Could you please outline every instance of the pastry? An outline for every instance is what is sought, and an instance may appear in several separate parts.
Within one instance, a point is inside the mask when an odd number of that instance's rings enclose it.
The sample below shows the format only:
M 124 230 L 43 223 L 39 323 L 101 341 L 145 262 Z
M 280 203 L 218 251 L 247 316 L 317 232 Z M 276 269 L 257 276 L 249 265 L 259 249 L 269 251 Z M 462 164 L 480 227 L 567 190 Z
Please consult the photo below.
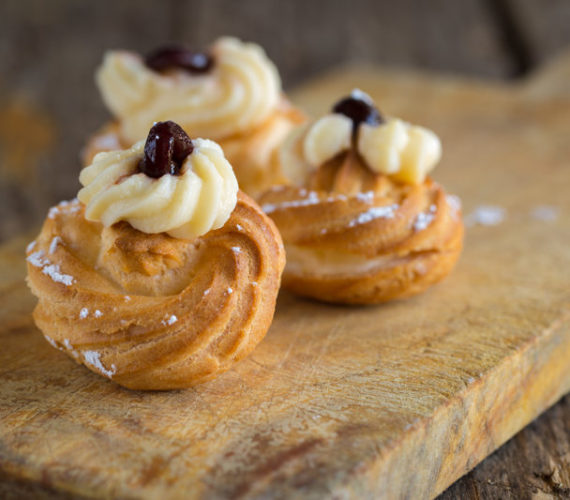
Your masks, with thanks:
M 441 153 L 440 141 L 434 133 L 424 128 L 411 125 L 395 118 L 383 118 L 368 95 L 355 90 L 350 96 L 338 102 L 331 113 L 294 131 L 281 147 L 280 158 L 285 174 L 296 181 L 294 185 L 273 187 L 260 197 L 262 208 L 275 222 L 283 237 L 287 256 L 287 262 L 282 285 L 300 295 L 336 303 L 359 304 L 378 303 L 419 293 L 448 274 L 457 260 L 462 247 L 463 229 L 459 199 L 446 194 L 443 188 L 427 175 L 439 160 Z
M 180 124 L 191 137 L 207 137 L 217 142 L 234 168 L 241 189 L 253 196 L 273 184 L 284 181 L 274 157 L 276 149 L 293 127 L 304 120 L 303 114 L 291 105 L 282 92 L 280 77 L 273 63 L 269 60 L 261 47 L 251 43 L 244 43 L 234 38 L 221 38 L 212 45 L 207 53 L 193 53 L 181 47 L 163 47 L 144 59 L 139 55 L 124 51 L 114 51 L 106 54 L 96 76 L 96 80 L 106 105 L 115 117 L 115 121 L 106 126 L 89 141 L 84 153 L 85 164 L 90 163 L 96 152 L 129 147 L 137 141 L 143 139 L 154 122 L 160 120 L 172 120 Z
M 218 144 L 206 139 L 191 139 L 173 122 L 159 122 L 153 126 L 147 138 L 126 150 L 98 153 L 90 166 L 82 170 L 80 180 L 83 186 L 76 200 L 62 203 L 51 209 L 38 237 L 28 248 L 28 284 L 39 301 L 34 313 L 35 322 L 50 343 L 93 371 L 131 389 L 170 389 L 188 387 L 213 378 L 250 353 L 265 335 L 272 320 L 284 262 L 282 241 L 274 225 L 253 200 L 239 190 L 231 167 Z

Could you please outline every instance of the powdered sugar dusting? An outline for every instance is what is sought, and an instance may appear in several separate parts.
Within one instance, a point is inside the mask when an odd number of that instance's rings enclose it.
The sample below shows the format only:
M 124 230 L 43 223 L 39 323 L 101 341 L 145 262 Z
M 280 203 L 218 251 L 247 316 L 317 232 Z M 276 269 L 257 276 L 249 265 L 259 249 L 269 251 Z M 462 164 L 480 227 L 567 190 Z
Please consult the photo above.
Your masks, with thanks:
M 273 204 L 265 204 L 260 208 L 266 213 L 272 213 L 277 210 L 281 210 L 289 208 L 294 208 L 315 205 L 321 202 L 316 192 L 311 191 L 306 198 L 298 200 L 286 201 L 281 203 Z
M 95 318 L 99 318 L 99 317 L 103 316 L 103 314 L 100 310 L 96 309 L 94 313 Z
M 231 249 L 234 253 L 234 254 L 238 255 L 237 254 L 241 253 L 241 248 L 238 246 L 235 246 L 231 247 Z
M 53 206 L 55 207 L 51 207 L 48 212 L 48 218 L 50 219 L 54 219 L 56 215 L 60 213 L 59 207 L 57 206 Z
M 178 319 L 176 315 L 171 315 L 171 316 L 164 320 L 162 322 L 163 325 L 169 325 L 169 326 L 177 322 L 178 320 Z
M 60 348 L 54 340 L 55 339 L 53 339 L 47 335 L 44 334 L 44 337 L 48 342 L 53 347 L 57 349 L 61 349 Z
M 359 225 L 368 223 L 376 219 L 383 218 L 389 219 L 394 217 L 396 211 L 399 207 L 398 203 L 386 206 L 374 207 L 366 211 L 361 213 L 357 218 L 349 222 L 348 227 L 353 227 Z
M 26 249 L 26 253 L 28 253 L 32 251 L 35 247 L 36 245 L 36 241 L 34 240 L 27 245 Z
M 205 290 L 203 294 L 205 296 L 209 295 L 210 291 L 209 287 L 208 289 Z
M 79 202 L 76 197 L 75 199 L 60 202 L 59 204 L 55 206 L 50 208 L 48 212 L 48 218 L 51 219 L 55 218 L 55 216 L 61 213 L 74 213 L 80 210 L 80 206 Z
M 506 216 L 506 210 L 502 207 L 491 205 L 481 205 L 468 215 L 465 218 L 465 222 L 466 226 L 471 227 L 476 225 L 489 226 L 496 226 L 503 222 Z
M 421 231 L 426 229 L 430 225 L 434 218 L 437 209 L 436 205 L 432 204 L 429 208 L 429 212 L 423 212 L 419 214 L 414 222 L 413 227 L 415 231 Z
M 62 242 L 62 240 L 60 236 L 55 236 L 51 241 L 49 248 L 49 254 L 53 254 L 56 250 L 57 249 L 57 245 Z
M 73 357 L 77 358 L 78 356 L 77 350 L 76 352 L 68 339 L 64 339 L 63 343 L 66 349 L 65 349 L 60 345 L 53 339 L 47 335 L 44 334 L 44 337 L 48 342 L 51 346 L 61 351 L 65 351 L 67 348 L 67 350 Z
M 548 205 L 540 205 L 535 207 L 531 211 L 531 217 L 534 219 L 545 222 L 550 222 L 554 221 L 558 218 L 559 212 L 558 208 Z
M 83 351 L 83 356 L 85 363 L 93 367 L 103 375 L 111 379 L 116 372 L 116 367 L 113 363 L 110 369 L 107 369 L 102 363 L 100 357 L 100 353 L 96 351 L 89 351 Z
M 360 192 L 356 194 L 356 198 L 360 201 L 362 201 L 369 204 L 374 200 L 375 195 L 374 191 L 369 191 L 365 192 Z
M 69 339 L 64 339 L 63 343 L 66 348 L 71 354 L 73 357 L 78 358 L 79 356 L 79 355 L 70 342 Z
M 462 204 L 460 198 L 455 195 L 450 194 L 446 195 L 446 201 L 451 210 L 452 214 L 452 216 L 456 216 L 457 214 L 461 209 Z
M 89 312 L 90 311 L 86 308 L 82 308 L 80 311 L 79 316 L 80 319 L 84 319 L 88 316 Z
M 43 250 L 39 250 L 39 251 L 33 253 L 28 256 L 26 260 L 31 264 L 36 267 L 43 267 L 43 266 L 48 264 L 50 262 L 43 258 L 45 254 Z
M 239 224 L 236 224 L 236 229 L 241 232 L 243 232 L 244 231 L 243 227 Z
M 125 301 L 127 302 L 131 300 L 131 297 L 127 295 L 125 295 L 124 298 Z
M 55 264 L 51 264 L 46 266 L 42 268 L 42 273 L 48 276 L 55 282 L 61 283 L 67 286 L 71 286 L 74 282 L 74 278 L 69 275 L 61 273 L 59 265 Z
M 35 252 L 28 256 L 26 260 L 35 267 L 40 267 L 42 273 L 50 277 L 55 282 L 61 283 L 67 286 L 69 286 L 73 284 L 75 280 L 72 276 L 62 273 L 59 265 L 50 263 L 48 259 L 43 257 L 45 254 L 43 250 Z
M 302 195 L 307 194 L 307 197 L 305 198 L 277 203 L 268 203 L 261 206 L 262 210 L 267 214 L 272 213 L 278 210 L 282 210 L 292 208 L 297 208 L 338 201 L 346 201 L 347 197 L 342 194 L 335 194 L 323 199 L 319 198 L 317 192 L 302 190 L 298 193 Z
M 227 293 L 230 294 L 234 293 L 233 292 L 233 289 L 230 287 L 227 288 Z

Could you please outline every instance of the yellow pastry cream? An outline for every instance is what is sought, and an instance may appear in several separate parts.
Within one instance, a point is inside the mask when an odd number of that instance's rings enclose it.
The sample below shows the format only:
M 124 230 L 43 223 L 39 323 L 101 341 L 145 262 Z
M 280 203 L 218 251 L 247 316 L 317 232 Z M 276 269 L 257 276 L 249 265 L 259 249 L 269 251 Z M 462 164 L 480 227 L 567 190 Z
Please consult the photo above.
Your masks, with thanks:
M 92 164 L 81 170 L 80 181 L 84 187 L 78 193 L 79 200 L 86 205 L 85 216 L 87 220 L 100 222 L 108 227 L 120 221 L 125 221 L 144 233 L 158 233 L 165 232 L 176 238 L 191 239 L 223 226 L 236 205 L 238 184 L 231 166 L 224 156 L 222 149 L 215 142 L 204 139 L 190 139 L 179 126 L 171 122 L 159 122 L 151 128 L 146 142 L 141 140 L 125 151 L 103 152 L 96 155 Z
M 277 150 L 293 128 L 306 120 L 304 114 L 290 103 L 282 90 L 281 82 L 277 69 L 260 46 L 224 36 L 215 42 L 204 52 L 196 52 L 182 46 L 163 46 L 145 56 L 126 51 L 109 51 L 96 75 L 96 80 L 104 101 L 114 117 L 113 121 L 102 128 L 89 140 L 83 152 L 84 165 L 90 164 L 97 152 L 129 148 L 136 142 L 143 139 L 155 121 L 174 120 L 192 137 L 207 137 L 220 145 L 233 168 L 242 190 L 255 197 L 269 187 L 287 181 L 279 168 Z
M 309 170 L 314 169 L 353 147 L 373 172 L 389 175 L 392 179 L 412 184 L 421 184 L 441 159 L 441 143 L 436 134 L 426 128 L 409 124 L 397 118 L 389 118 L 381 120 L 373 118 L 356 122 L 340 109 L 326 115 L 291 135 L 281 151 L 281 160 L 290 178 L 302 178 Z M 361 102 L 368 107 L 373 105 L 371 98 L 361 90 L 354 90 L 347 102 L 355 103 Z
M 122 138 L 131 143 L 143 139 L 155 120 L 173 120 L 193 136 L 206 137 L 217 139 L 234 135 L 261 124 L 278 105 L 281 95 L 281 82 L 278 72 L 261 47 L 232 38 L 224 37 L 215 42 L 210 49 L 211 57 L 201 53 L 203 59 L 186 70 L 179 64 L 161 71 L 155 71 L 140 55 L 124 51 L 113 51 L 106 54 L 103 64 L 98 71 L 96 79 L 106 105 L 119 120 Z M 151 61 L 152 67 L 162 69 L 160 61 Z

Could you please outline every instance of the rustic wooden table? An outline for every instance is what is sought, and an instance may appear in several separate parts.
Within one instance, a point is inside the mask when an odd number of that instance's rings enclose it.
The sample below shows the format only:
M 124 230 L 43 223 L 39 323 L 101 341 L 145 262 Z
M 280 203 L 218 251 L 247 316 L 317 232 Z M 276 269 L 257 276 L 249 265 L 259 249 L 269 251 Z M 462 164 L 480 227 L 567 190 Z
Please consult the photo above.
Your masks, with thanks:
M 281 67 L 286 85 L 296 84 L 336 63 L 356 59 L 402 64 L 503 78 L 523 73 L 569 42 L 570 5 L 566 0 L 550 1 L 547 10 L 543 2 L 528 0 L 476 1 L 423 3 L 410 0 L 399 4 L 364 1 L 351 2 L 350 12 L 342 2 L 270 2 L 247 0 L 239 4 L 217 0 L 206 3 L 169 0 L 150 10 L 145 2 L 104 2 L 104 9 L 66 1 L 40 2 L 7 0 L 0 5 L 0 28 L 4 34 L 0 46 L 0 209 L 4 215 L 0 221 L 0 240 L 6 240 L 39 222 L 50 204 L 73 195 L 77 187 L 77 154 L 87 135 L 105 120 L 105 113 L 92 83 L 92 73 L 106 47 L 126 47 L 147 50 L 163 39 L 187 40 L 199 47 L 220 34 L 231 33 L 262 42 Z M 570 498 L 570 396 L 566 397 L 443 493 L 440 498 Z M 58 498 L 62 495 L 45 488 L 31 491 L 31 485 L 10 481 L 0 484 L 0 493 L 6 498 L 26 496 Z M 279 19 L 279 24 L 264 22 L 268 19 Z M 319 30 L 313 29 L 318 19 Z

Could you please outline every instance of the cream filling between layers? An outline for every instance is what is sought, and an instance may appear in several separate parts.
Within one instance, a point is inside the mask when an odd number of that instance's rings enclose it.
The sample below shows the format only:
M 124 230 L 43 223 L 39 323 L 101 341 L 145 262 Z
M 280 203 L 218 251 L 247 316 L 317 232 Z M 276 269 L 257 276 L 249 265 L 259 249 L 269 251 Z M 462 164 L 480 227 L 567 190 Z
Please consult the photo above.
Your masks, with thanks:
M 129 52 L 117 51 L 107 53 L 97 74 L 96 79 L 106 105 L 119 120 L 122 137 L 131 143 L 144 138 L 155 121 L 172 120 L 179 124 L 192 136 L 210 137 L 219 140 L 247 130 L 262 123 L 278 105 L 281 91 L 280 77 L 274 65 L 258 45 L 226 37 L 218 40 L 210 49 L 215 63 L 210 72 L 203 75 L 195 75 L 183 70 L 173 70 L 163 73 L 156 72 L 148 68 L 140 56 Z
M 222 149 L 215 142 L 203 139 L 193 139 L 194 150 L 185 160 L 178 175 L 167 174 L 157 178 L 151 178 L 138 170 L 138 163 L 143 156 L 144 141 L 140 141 L 128 150 L 98 153 L 95 157 L 92 164 L 81 171 L 80 182 L 84 186 L 78 193 L 78 199 L 86 205 L 85 216 L 88 220 L 100 222 L 107 227 L 119 221 L 125 221 L 144 233 L 156 233 L 165 232 L 176 238 L 191 239 L 223 226 L 228 219 L 237 202 L 238 184 L 231 166 L 224 156 Z

